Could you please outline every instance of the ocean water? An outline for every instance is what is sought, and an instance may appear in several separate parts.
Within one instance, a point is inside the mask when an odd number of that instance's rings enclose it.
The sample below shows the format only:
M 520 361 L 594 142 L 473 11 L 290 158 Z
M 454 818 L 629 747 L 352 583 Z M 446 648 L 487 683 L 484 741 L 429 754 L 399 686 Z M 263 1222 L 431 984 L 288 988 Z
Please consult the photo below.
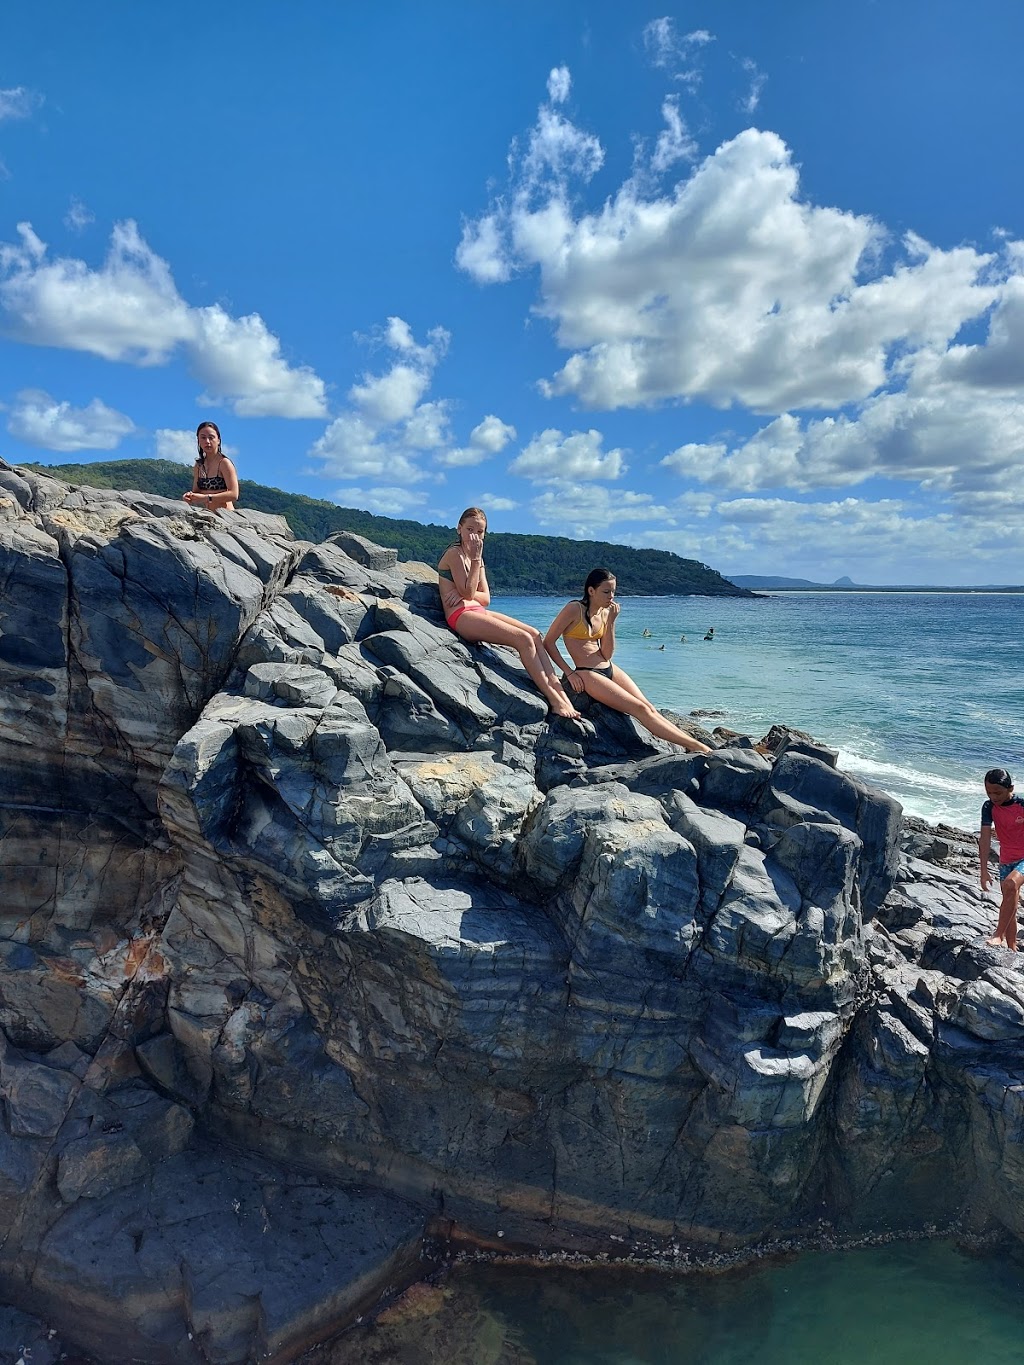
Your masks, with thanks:
M 1024 594 L 854 592 L 850 593 L 789 593 L 746 599 L 624 597 L 616 632 L 616 662 L 630 674 L 655 704 L 685 714 L 699 708 L 723 713 L 702 722 L 710 728 L 720 724 L 759 737 L 776 721 L 797 726 L 840 751 L 840 767 L 892 794 L 909 813 L 970 830 L 977 829 L 986 769 L 1003 766 L 1024 783 Z M 565 599 L 509 597 L 494 600 L 495 608 L 546 630 Z M 705 644 L 703 636 L 713 624 L 715 639 Z

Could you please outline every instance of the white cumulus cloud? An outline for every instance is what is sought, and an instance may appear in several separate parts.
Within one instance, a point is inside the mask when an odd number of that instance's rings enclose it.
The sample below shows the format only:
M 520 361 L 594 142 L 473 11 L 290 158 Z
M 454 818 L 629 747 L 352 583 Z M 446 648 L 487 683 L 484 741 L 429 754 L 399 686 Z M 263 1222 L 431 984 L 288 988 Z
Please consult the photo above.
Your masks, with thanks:
M 15 438 L 33 446 L 52 451 L 69 452 L 116 449 L 124 437 L 135 431 L 135 424 L 125 415 L 109 407 L 97 398 L 83 408 L 76 408 L 66 401 L 58 401 L 42 390 L 24 390 L 18 394 L 9 414 L 7 429 Z
M 789 149 L 778 135 L 749 128 L 718 148 L 669 191 L 652 190 L 636 175 L 592 212 L 576 208 L 569 187 L 575 171 L 567 160 L 549 159 L 547 177 L 540 182 L 526 159 L 513 162 L 511 187 L 465 228 L 459 263 L 481 283 L 499 282 L 522 270 L 537 270 L 539 293 L 535 311 L 553 322 L 558 342 L 571 353 L 562 368 L 541 385 L 546 395 L 569 397 L 594 410 L 695 400 L 725 408 L 737 403 L 767 414 L 794 408 L 835 408 L 861 401 L 894 381 L 916 349 L 948 347 L 965 323 L 981 317 L 1000 296 L 994 255 L 963 246 L 944 250 L 910 233 L 894 248 L 882 226 L 864 215 L 807 202 Z M 685 154 L 687 133 L 668 102 L 665 140 L 654 153 L 659 166 Z
M 595 429 L 566 435 L 551 427 L 536 435 L 509 466 L 511 472 L 536 482 L 545 483 L 563 481 L 619 479 L 627 470 L 622 449 L 603 450 L 603 435 Z
M 503 236 L 504 228 L 504 215 L 494 212 L 464 224 L 462 237 L 456 252 L 456 264 L 480 284 L 494 284 L 506 282 L 512 276 L 512 265 L 507 253 Z
M 12 333 L 23 342 L 92 353 L 105 359 L 145 366 L 166 364 L 175 353 L 183 353 L 192 372 L 208 390 L 203 401 L 225 402 L 240 416 L 317 417 L 326 413 L 325 385 L 309 367 L 293 367 L 282 356 L 280 343 L 257 314 L 234 319 L 218 305 L 198 309 L 187 304 L 176 288 L 169 266 L 145 243 L 134 221 L 115 225 L 107 258 L 98 270 L 75 258 L 49 259 L 45 245 L 27 222 L 18 225 L 18 242 L 0 245 L 0 305 Z
M 551 102 L 541 105 L 523 151 L 514 145 L 509 159 L 514 171 L 511 202 L 497 204 L 494 209 L 465 224 L 456 254 L 456 265 L 480 284 L 504 283 L 521 265 L 520 257 L 529 257 L 546 243 L 553 248 L 563 231 L 562 222 L 568 211 L 562 200 L 569 179 L 590 180 L 604 163 L 604 150 L 598 138 L 577 127 L 556 108 L 554 95 Z M 567 93 L 570 76 L 567 68 L 559 68 L 560 81 L 554 83 L 556 91 L 564 87 Z M 515 240 L 517 229 L 522 229 L 523 241 Z
M 362 491 L 362 497 L 375 497 L 374 510 L 396 507 L 394 487 L 441 479 L 445 468 L 477 465 L 502 449 L 515 434 L 515 429 L 490 414 L 472 430 L 467 446 L 456 446 L 452 432 L 452 402 L 428 397 L 436 368 L 447 352 L 451 336 L 442 328 L 433 328 L 424 343 L 418 343 L 406 321 L 392 316 L 380 333 L 366 340 L 390 352 L 390 363 L 379 372 L 364 374 L 348 391 L 347 404 L 313 445 L 309 453 L 324 476 L 344 480 L 388 480 L 388 484 Z M 416 506 L 425 499 L 415 494 Z M 338 497 L 354 497 L 352 490 Z
M 422 506 L 427 500 L 425 495 L 402 487 L 391 487 L 384 486 L 367 488 L 349 487 L 338 489 L 334 500 L 346 506 L 355 506 L 385 516 L 399 517 Z
M 323 416 L 326 410 L 325 384 L 308 366 L 294 367 L 282 357 L 280 340 L 271 333 L 258 313 L 234 319 L 218 305 L 206 308 L 190 310 L 191 334 L 187 343 L 191 371 L 207 388 L 201 402 L 230 405 L 236 415 L 254 417 L 310 418 Z
M 493 414 L 489 414 L 470 432 L 470 445 L 475 446 L 489 454 L 499 453 L 516 435 L 515 427 L 503 421 Z
M 196 433 L 190 430 L 159 428 L 154 435 L 154 457 L 188 465 L 194 464 L 198 451 Z
M 601 485 L 565 482 L 538 496 L 530 504 L 534 516 L 540 525 L 575 538 L 589 538 L 613 526 L 635 522 L 655 523 L 671 517 L 670 508 L 656 503 L 651 495 L 617 489 L 613 492 Z M 645 534 L 645 543 L 650 543 L 649 537 Z
M 439 463 L 447 467 L 469 467 L 478 465 L 501 451 L 516 435 L 516 429 L 492 414 L 485 417 L 471 432 L 467 446 L 450 450 L 439 457 Z
M 968 363 L 974 350 L 984 358 L 985 345 L 974 348 L 958 348 L 953 355 L 929 352 L 917 356 L 905 388 L 878 393 L 852 412 L 811 420 L 789 413 L 782 414 L 744 440 L 732 444 L 722 441 L 684 444 L 664 458 L 661 465 L 681 476 L 720 488 L 747 492 L 786 488 L 801 491 L 855 486 L 877 476 L 961 495 L 992 482 L 1013 479 L 1024 451 L 1024 409 L 1017 390 L 972 381 L 986 373 L 983 366 L 974 371 Z

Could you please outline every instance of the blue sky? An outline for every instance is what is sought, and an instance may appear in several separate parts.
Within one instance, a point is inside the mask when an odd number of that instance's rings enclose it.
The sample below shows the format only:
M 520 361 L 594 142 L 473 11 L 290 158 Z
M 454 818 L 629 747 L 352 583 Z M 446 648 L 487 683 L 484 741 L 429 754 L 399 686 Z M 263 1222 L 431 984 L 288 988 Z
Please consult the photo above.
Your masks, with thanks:
M 1024 202 L 1021 169 L 1024 9 L 1016 0 L 795 1 L 636 6 L 613 0 L 435 0 L 147 5 L 42 3 L 4 7 L 0 27 L 0 451 L 10 462 L 160 457 L 191 461 L 196 423 L 213 417 L 245 478 L 383 513 L 451 524 L 465 504 L 483 504 L 495 529 L 569 534 L 674 550 L 730 573 L 783 573 L 828 581 L 986 583 L 1024 580 L 1014 550 L 1024 529 Z

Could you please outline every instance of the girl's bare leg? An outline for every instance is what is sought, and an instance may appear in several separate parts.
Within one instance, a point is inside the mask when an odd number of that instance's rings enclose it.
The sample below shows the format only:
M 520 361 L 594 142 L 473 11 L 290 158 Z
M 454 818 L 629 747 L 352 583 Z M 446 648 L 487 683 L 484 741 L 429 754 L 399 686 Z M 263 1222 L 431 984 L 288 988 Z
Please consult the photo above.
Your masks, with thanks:
M 1003 943 L 1011 951 L 1016 951 L 1017 941 L 1017 919 L 1020 888 L 1024 880 L 1024 876 L 1017 872 L 1012 872 L 1001 884 L 1002 897 L 998 922 L 995 937 L 998 943 Z
M 584 680 L 585 689 L 591 697 L 617 711 L 631 716 L 657 737 L 679 745 L 692 752 L 709 753 L 710 749 L 663 717 L 641 693 L 637 696 L 614 679 L 588 671 L 583 671 L 579 674 Z
M 528 674 L 545 697 L 555 715 L 567 718 L 579 718 L 579 713 L 572 705 L 561 686 L 550 659 L 542 645 L 540 632 L 503 614 L 489 611 L 481 612 L 466 612 L 456 621 L 455 632 L 465 641 L 477 643 L 487 643 L 511 647 L 517 651 Z
M 537 644 L 537 656 L 541 666 L 550 677 L 555 686 L 563 691 L 558 670 L 543 645 L 543 637 L 540 631 L 502 613 L 492 611 L 488 608 L 488 615 L 493 619 L 500 620 L 517 629 L 531 633 L 535 635 Z
M 640 701 L 647 702 L 648 700 L 641 690 L 624 670 L 613 664 L 612 681 L 628 691 Z

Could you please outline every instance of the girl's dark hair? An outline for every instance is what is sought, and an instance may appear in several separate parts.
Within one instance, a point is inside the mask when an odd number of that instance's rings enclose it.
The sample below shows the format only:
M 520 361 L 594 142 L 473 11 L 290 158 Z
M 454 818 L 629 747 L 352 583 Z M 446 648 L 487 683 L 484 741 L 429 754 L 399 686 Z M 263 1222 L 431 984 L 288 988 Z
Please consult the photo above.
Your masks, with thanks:
M 204 463 L 205 458 L 202 449 L 198 444 L 199 433 L 206 427 L 213 429 L 217 436 L 218 446 L 218 453 L 222 453 L 221 449 L 222 441 L 218 425 L 212 421 L 207 420 L 200 423 L 196 430 L 196 434 L 198 454 L 196 461 L 197 464 Z
M 589 608 L 590 604 L 589 591 L 607 581 L 615 578 L 614 573 L 606 568 L 595 568 L 588 575 L 584 584 L 581 600 L 584 610 L 585 618 L 589 626 L 591 620 Z
M 1003 768 L 994 768 L 986 772 L 984 780 L 986 783 L 1007 788 L 1013 788 L 1013 781 L 1011 776 L 1007 770 Z
M 472 506 L 465 509 L 458 519 L 456 537 L 452 545 L 461 545 L 461 539 L 458 530 L 466 520 L 472 516 L 479 516 L 483 518 L 486 527 L 487 521 L 486 513 L 479 507 Z

